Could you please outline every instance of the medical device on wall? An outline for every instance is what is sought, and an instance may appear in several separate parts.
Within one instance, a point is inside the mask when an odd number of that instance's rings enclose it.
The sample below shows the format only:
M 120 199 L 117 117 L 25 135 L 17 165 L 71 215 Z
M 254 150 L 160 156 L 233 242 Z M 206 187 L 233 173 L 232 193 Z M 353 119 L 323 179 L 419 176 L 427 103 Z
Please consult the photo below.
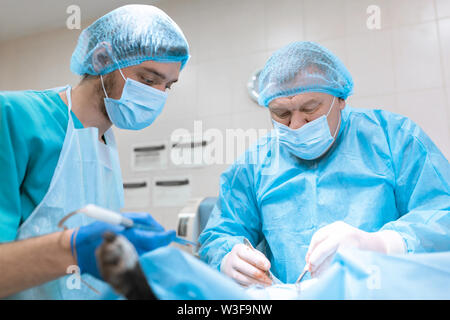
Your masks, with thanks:
M 171 137 L 170 144 L 171 148 L 170 153 L 171 164 L 176 167 L 189 168 L 197 167 L 201 167 L 206 165 L 205 161 L 206 157 L 205 155 L 208 151 L 209 146 L 213 140 L 213 138 L 207 139 L 204 137 L 197 137 L 193 134 L 188 134 L 186 135 L 174 135 Z
M 123 183 L 124 191 L 125 208 L 136 209 L 146 209 L 150 204 L 150 195 L 151 197 L 150 188 L 150 184 L 148 180 L 128 180 Z
M 247 90 L 250 97 L 250 98 L 258 104 L 259 90 L 259 84 L 258 86 L 259 80 L 259 76 L 262 70 L 260 69 L 252 73 L 247 83 Z
M 203 200 L 203 198 L 192 198 L 185 206 L 178 215 L 177 230 L 177 235 L 182 238 L 192 241 L 197 241 L 198 237 L 200 228 L 198 215 L 198 208 L 200 204 Z M 190 251 L 189 248 L 185 248 L 185 250 L 193 254 L 198 253 L 194 250 Z
M 140 145 L 132 145 L 132 152 L 131 167 L 133 171 L 142 171 L 163 169 L 167 168 L 168 156 L 168 150 L 167 141 L 157 141 L 149 143 Z
M 207 197 L 203 198 L 193 198 L 189 200 L 185 207 L 183 207 L 178 214 L 177 231 L 178 236 L 187 240 L 196 242 L 201 232 L 202 232 L 206 225 L 210 215 L 217 201 L 217 197 Z M 182 249 L 196 255 L 198 248 L 189 248 L 187 247 Z
M 184 206 L 188 202 L 191 197 L 191 182 L 192 178 L 189 176 L 177 176 L 169 177 L 155 177 L 153 180 L 152 205 L 155 207 L 171 207 Z

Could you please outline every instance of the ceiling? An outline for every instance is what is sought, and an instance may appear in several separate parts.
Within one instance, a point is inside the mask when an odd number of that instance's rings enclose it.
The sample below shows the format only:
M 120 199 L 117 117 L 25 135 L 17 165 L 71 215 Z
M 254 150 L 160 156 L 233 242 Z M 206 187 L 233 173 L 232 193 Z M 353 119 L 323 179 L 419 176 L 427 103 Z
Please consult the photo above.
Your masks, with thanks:
M 66 27 L 66 21 L 71 14 L 66 12 L 68 7 L 72 5 L 79 5 L 81 14 L 81 21 L 91 21 L 120 6 L 127 4 L 135 3 L 138 1 L 114 0 L 19 0 L 1 0 L 0 7 L 0 42 L 47 31 L 54 29 Z M 162 0 L 142 0 L 138 3 L 147 4 L 154 4 Z M 80 28 L 84 28 L 83 23 Z

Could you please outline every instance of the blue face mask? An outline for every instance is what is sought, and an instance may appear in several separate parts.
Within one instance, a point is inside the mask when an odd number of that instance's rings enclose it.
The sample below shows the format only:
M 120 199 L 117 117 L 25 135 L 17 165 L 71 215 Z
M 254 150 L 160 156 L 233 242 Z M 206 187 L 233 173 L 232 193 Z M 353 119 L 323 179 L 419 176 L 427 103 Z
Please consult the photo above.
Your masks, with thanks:
M 323 155 L 331 146 L 334 141 L 337 131 L 340 126 L 341 117 L 339 119 L 339 123 L 333 136 L 331 135 L 328 123 L 327 118 L 334 104 L 335 98 L 333 96 L 333 101 L 327 114 L 320 117 L 308 123 L 297 129 L 292 129 L 287 126 L 273 120 L 273 124 L 280 143 L 287 147 L 290 152 L 299 158 L 307 160 L 311 160 L 316 159 Z
M 106 97 L 104 100 L 107 113 L 112 123 L 117 127 L 122 129 L 137 130 L 143 129 L 153 123 L 164 107 L 167 97 L 167 93 L 158 90 L 129 78 L 125 79 L 120 69 L 119 70 L 125 81 L 125 83 L 120 100 L 109 98 L 104 87 L 102 75 L 101 78 L 102 85 Z

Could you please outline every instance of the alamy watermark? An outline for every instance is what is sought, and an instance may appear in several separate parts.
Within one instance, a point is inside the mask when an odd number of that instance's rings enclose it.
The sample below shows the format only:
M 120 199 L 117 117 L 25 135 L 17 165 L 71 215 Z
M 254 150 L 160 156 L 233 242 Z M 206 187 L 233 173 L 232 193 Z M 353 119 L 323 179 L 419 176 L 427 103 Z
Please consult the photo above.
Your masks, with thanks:
M 69 30 L 73 30 L 75 29 L 80 30 L 81 28 L 81 8 L 77 5 L 71 5 L 67 7 L 66 12 L 69 15 L 66 20 L 66 25 Z
M 378 265 L 370 265 L 367 270 L 368 272 L 368 277 L 366 280 L 366 285 L 367 289 L 372 290 L 377 290 L 381 289 L 381 271 Z
M 366 25 L 369 30 L 377 30 L 381 29 L 381 10 L 379 6 L 375 5 L 369 5 L 366 10 L 366 13 L 369 14 L 369 15 L 366 21 Z
M 66 273 L 69 275 L 66 280 L 66 285 L 67 289 L 72 290 L 77 290 L 81 289 L 81 274 L 79 266 L 75 265 L 71 265 L 67 268 Z
M 194 121 L 194 128 L 193 132 L 183 128 L 176 129 L 172 133 L 170 139 L 171 148 L 170 159 L 173 164 L 179 166 L 224 164 L 231 164 L 235 163 L 239 164 L 260 165 L 262 174 L 273 174 L 277 170 L 279 162 L 279 147 L 277 141 L 278 138 L 276 130 L 261 129 L 250 128 L 245 130 L 240 128 L 221 130 L 214 128 L 203 130 L 203 122 L 199 120 Z M 251 149 L 250 153 L 245 151 Z

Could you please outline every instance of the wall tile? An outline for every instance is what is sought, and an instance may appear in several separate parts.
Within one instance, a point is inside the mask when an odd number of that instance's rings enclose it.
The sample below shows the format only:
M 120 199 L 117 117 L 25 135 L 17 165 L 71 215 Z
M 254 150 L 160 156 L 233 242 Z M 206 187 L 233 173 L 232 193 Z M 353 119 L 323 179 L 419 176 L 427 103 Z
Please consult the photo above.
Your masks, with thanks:
M 220 61 L 206 62 L 198 65 L 198 86 L 197 90 L 198 98 L 198 116 L 201 118 L 209 116 L 229 114 L 232 112 L 233 76 L 234 69 L 233 60 L 228 59 L 224 59 Z
M 450 18 L 446 18 L 438 21 L 441 50 L 441 57 L 443 64 L 443 69 L 442 69 L 444 76 L 444 81 L 446 86 L 450 86 Z
M 143 144 L 154 141 L 164 140 L 168 141 L 173 132 L 178 129 L 185 129 L 188 131 L 193 131 L 195 118 L 191 117 L 166 119 L 158 117 L 152 125 L 144 129 L 138 131 L 115 129 L 115 134 L 119 151 L 120 160 L 128 162 L 131 157 L 132 145 L 139 144 Z M 129 174 L 130 167 L 129 164 L 122 167 L 124 175 Z
M 191 58 L 188 62 L 188 65 L 195 65 L 198 61 L 199 56 L 198 52 L 200 44 L 199 41 L 200 34 L 207 32 L 204 27 L 204 25 L 200 23 L 200 14 L 202 6 L 202 2 L 197 0 L 183 0 L 181 1 L 159 1 L 160 3 L 164 3 L 167 8 L 163 9 L 177 24 L 185 35 L 189 45 Z M 155 6 L 159 6 L 158 2 Z
M 390 13 L 391 18 L 389 22 L 390 26 L 397 26 L 411 24 L 415 24 L 434 20 L 436 18 L 435 13 L 434 5 L 432 0 L 397 0 L 393 1 L 388 1 L 389 6 L 388 9 Z
M 450 17 L 450 1 L 446 0 L 435 0 L 436 10 L 438 18 L 446 17 Z
M 436 22 L 433 22 L 411 26 L 401 27 L 393 30 L 394 67 L 397 86 L 399 90 L 417 90 L 431 88 L 442 87 L 441 67 L 439 53 L 437 30 Z
M 198 61 L 201 62 L 212 60 L 219 60 L 224 58 L 240 56 L 243 54 L 266 50 L 265 32 L 264 7 L 259 0 L 229 0 L 225 1 L 207 2 L 201 9 L 198 23 L 203 27 L 199 34 Z
M 75 47 L 79 32 L 78 30 L 72 31 L 64 28 L 40 34 L 39 36 L 33 35 L 5 42 L 1 44 L 0 59 L 7 66 L 3 71 L 11 70 L 6 74 L 9 76 L 3 78 L 6 83 L 0 90 L 22 90 L 27 89 L 40 90 L 68 84 L 74 85 L 79 82 L 80 77 L 70 72 L 70 61 L 72 53 Z M 66 44 L 63 46 L 59 45 L 62 43 Z
M 168 90 L 168 99 L 160 117 L 169 122 L 174 118 L 181 118 L 183 119 L 197 116 L 198 97 L 197 88 L 197 66 L 188 64 L 180 73 L 178 82 L 174 83 L 171 90 Z
M 395 91 L 394 70 L 392 55 L 393 52 L 391 44 L 391 30 L 383 30 L 347 37 L 347 65 L 354 81 L 354 93 L 360 95 L 371 95 L 392 93 Z
M 239 113 L 258 110 L 259 106 L 255 101 L 251 100 L 248 93 L 247 84 L 251 76 L 255 71 L 263 69 L 266 62 L 270 56 L 270 54 L 266 52 L 248 55 L 247 55 L 234 59 L 233 64 L 231 80 L 232 84 L 232 104 L 231 109 L 233 113 Z
M 206 197 L 216 197 L 219 195 L 220 179 L 220 175 L 227 169 L 229 165 L 214 165 L 198 170 L 197 169 L 195 173 L 192 193 L 192 197 L 197 197 L 201 198 Z
M 232 163 L 228 162 L 227 161 L 228 152 L 227 147 L 229 142 L 227 139 L 227 134 L 228 130 L 232 129 L 233 124 L 231 115 L 226 115 L 222 116 L 215 116 L 202 119 L 202 123 L 203 131 L 206 135 L 214 135 L 214 141 L 211 141 L 221 154 L 217 155 L 217 164 L 211 166 L 225 165 L 225 168 Z
M 306 39 L 315 40 L 330 39 L 344 36 L 346 31 L 345 23 L 346 19 L 345 14 L 345 0 L 325 0 L 321 1 L 313 0 L 304 0 L 304 24 L 303 26 Z
M 449 127 L 450 129 L 449 117 L 446 98 L 444 92 L 438 89 L 399 94 L 398 97 L 398 113 L 399 113 L 408 117 L 415 122 L 426 132 L 447 158 L 450 158 L 450 140 Z
M 369 33 L 379 30 L 384 30 L 387 26 L 391 25 L 391 12 L 389 9 L 389 4 L 391 0 L 346 0 L 345 5 L 345 10 L 346 21 L 345 19 L 346 33 L 347 35 L 351 35 L 370 32 Z M 367 9 L 372 5 L 378 6 L 380 10 L 379 12 L 380 22 L 380 29 L 369 29 L 367 24 L 368 19 L 372 23 L 373 12 L 371 9 L 368 14 Z
M 272 124 L 269 109 L 265 107 L 259 107 L 255 110 L 250 112 L 234 113 L 232 117 L 233 128 L 239 128 L 244 130 L 251 129 L 260 130 L 258 129 L 267 130 L 272 130 Z
M 381 95 L 361 97 L 357 96 L 352 96 L 347 99 L 347 104 L 351 106 L 351 107 L 369 109 L 380 109 L 389 111 L 394 112 L 398 112 L 396 99 L 396 95 L 393 94 L 389 95 Z
M 281 0 L 277 1 L 269 0 L 265 0 L 264 4 L 266 8 L 265 21 L 266 21 L 265 32 L 268 50 L 275 50 L 291 42 L 303 40 L 303 23 L 304 17 L 303 0 Z

